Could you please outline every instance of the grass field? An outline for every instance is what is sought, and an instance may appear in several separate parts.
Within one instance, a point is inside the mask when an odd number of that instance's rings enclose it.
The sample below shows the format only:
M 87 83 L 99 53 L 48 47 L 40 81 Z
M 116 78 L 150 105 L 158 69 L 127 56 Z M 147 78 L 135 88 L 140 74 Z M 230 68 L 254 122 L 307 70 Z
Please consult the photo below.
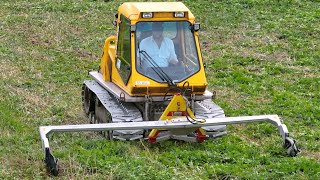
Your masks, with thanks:
M 244 125 L 228 126 L 228 136 L 198 144 L 174 141 L 167 141 L 151 146 L 145 141 L 125 142 L 117 141 L 109 142 L 94 133 L 76 133 L 54 134 L 50 140 L 53 151 L 61 167 L 59 178 L 66 179 L 320 179 L 320 20 L 319 1 L 268 1 L 246 0 L 210 1 L 188 0 L 184 2 L 191 10 L 201 24 L 200 37 L 203 56 L 206 64 L 207 79 L 210 85 L 208 89 L 217 91 L 216 103 L 223 107 L 227 116 L 267 114 L 278 114 L 288 127 L 292 137 L 296 139 L 301 152 L 296 158 L 288 157 L 281 147 L 281 140 L 276 129 L 271 125 L 263 123 Z M 0 165 L 0 179 L 43 179 L 50 178 L 44 167 L 42 150 L 38 129 L 39 125 L 79 124 L 87 122 L 81 108 L 81 85 L 84 80 L 89 79 L 86 72 L 90 69 L 97 69 L 102 51 L 104 39 L 108 36 L 116 34 L 111 21 L 121 1 L 100 1 L 41 0 L 15 1 L 1 0 L 0 5 Z

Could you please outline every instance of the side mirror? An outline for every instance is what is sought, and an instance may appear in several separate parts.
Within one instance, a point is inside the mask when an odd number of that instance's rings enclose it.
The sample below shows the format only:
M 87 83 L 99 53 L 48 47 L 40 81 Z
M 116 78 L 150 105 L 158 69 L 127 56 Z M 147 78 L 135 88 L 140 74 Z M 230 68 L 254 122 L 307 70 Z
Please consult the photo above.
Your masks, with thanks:
M 114 16 L 116 20 L 112 21 L 112 24 L 115 26 L 117 26 L 118 13 L 117 12 Z
M 193 27 L 194 31 L 196 31 L 200 30 L 200 23 L 194 23 Z
M 200 28 L 200 23 L 195 23 L 191 25 L 190 28 L 192 32 L 197 32 Z

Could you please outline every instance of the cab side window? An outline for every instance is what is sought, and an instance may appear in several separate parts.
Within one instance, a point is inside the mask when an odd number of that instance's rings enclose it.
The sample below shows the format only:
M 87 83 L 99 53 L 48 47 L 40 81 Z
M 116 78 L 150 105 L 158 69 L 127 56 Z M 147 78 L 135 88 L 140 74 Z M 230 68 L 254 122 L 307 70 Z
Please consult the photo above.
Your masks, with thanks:
M 131 70 L 131 53 L 130 34 L 130 23 L 128 19 L 126 19 L 122 14 L 120 17 L 119 33 L 118 36 L 117 53 L 117 57 L 116 66 L 122 79 L 126 85 L 128 81 L 130 76 Z
M 190 23 L 184 22 L 183 25 L 184 31 L 183 29 L 184 35 L 184 43 L 185 49 L 186 65 L 188 68 L 190 72 L 194 73 L 198 71 L 200 69 L 198 56 L 197 52 L 196 45 L 193 33 L 190 28 L 191 28 Z

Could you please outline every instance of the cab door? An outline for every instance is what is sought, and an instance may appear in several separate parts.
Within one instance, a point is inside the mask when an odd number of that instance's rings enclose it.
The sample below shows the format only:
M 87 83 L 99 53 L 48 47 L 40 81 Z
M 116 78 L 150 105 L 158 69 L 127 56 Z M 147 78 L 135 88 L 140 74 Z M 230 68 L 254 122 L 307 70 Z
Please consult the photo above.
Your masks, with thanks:
M 131 43 L 130 21 L 122 15 L 120 15 L 120 21 L 118 33 L 117 49 L 115 66 L 122 80 L 124 85 L 127 85 L 128 82 L 131 74 Z

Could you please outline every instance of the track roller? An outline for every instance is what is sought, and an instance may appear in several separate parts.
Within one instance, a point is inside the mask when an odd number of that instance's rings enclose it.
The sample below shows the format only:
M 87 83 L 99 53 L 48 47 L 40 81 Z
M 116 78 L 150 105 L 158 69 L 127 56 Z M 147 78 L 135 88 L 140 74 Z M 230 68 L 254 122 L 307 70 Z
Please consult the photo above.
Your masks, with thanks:
M 83 83 L 82 90 L 82 104 L 83 110 L 87 116 L 92 111 L 94 111 L 95 102 L 94 101 L 94 93 L 84 84 Z

